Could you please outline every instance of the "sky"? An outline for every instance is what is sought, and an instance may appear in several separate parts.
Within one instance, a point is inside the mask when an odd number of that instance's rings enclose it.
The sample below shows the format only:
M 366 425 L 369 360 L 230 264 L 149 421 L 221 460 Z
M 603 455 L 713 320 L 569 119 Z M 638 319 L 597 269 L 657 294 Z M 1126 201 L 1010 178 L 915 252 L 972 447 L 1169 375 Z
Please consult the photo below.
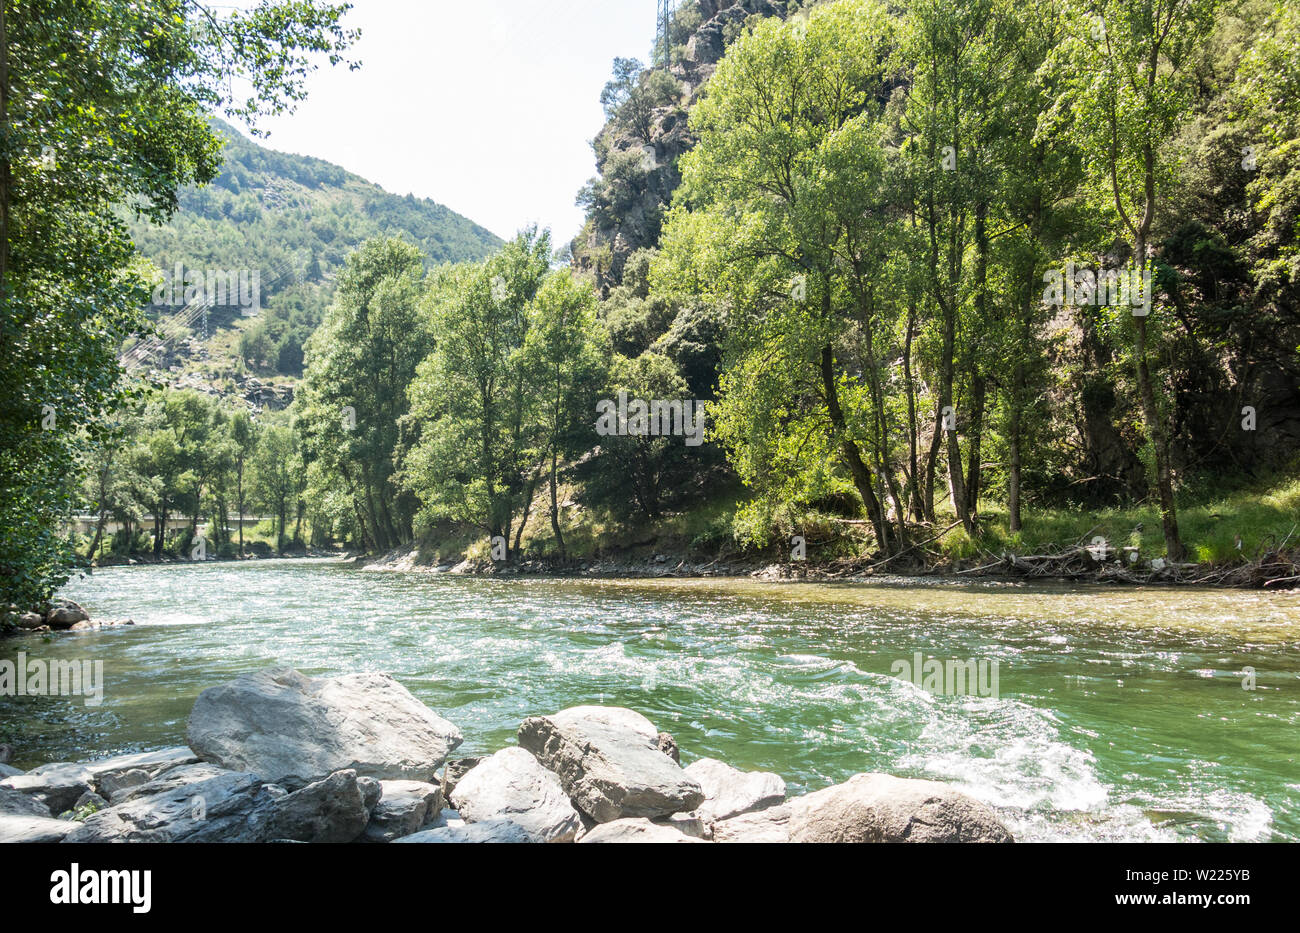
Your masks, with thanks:
M 292 114 L 258 122 L 271 136 L 258 142 L 273 149 L 326 159 L 398 195 L 413 193 L 445 205 L 506 239 L 531 222 L 554 230 L 556 244 L 569 241 L 582 227 L 582 211 L 573 203 L 578 190 L 596 172 L 590 142 L 605 121 L 598 99 L 616 56 L 647 60 L 655 34 L 656 0 L 356 0 L 344 23 L 363 32 L 349 56 L 363 63 L 357 72 L 325 64 L 307 80 L 308 99 Z

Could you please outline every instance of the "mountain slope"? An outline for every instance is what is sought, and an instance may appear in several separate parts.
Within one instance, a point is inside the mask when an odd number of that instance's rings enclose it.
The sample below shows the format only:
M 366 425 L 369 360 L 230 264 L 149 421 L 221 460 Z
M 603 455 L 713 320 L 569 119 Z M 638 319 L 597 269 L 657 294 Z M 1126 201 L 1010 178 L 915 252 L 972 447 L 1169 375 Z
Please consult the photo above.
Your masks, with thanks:
M 392 194 L 340 167 L 319 159 L 277 152 L 256 144 L 219 120 L 214 122 L 227 143 L 223 170 L 210 186 L 182 190 L 181 211 L 162 228 L 138 220 L 130 228 L 140 252 L 163 270 L 165 287 L 154 293 L 154 307 L 166 344 L 138 364 L 165 369 L 208 360 L 208 377 L 247 371 L 269 376 L 295 376 L 301 372 L 303 343 L 317 325 L 332 296 L 334 275 L 349 253 L 369 237 L 395 235 L 419 245 L 431 264 L 482 259 L 502 243 L 492 233 L 434 201 Z M 230 281 L 232 295 L 184 295 L 185 276 L 207 277 L 218 272 L 217 281 Z

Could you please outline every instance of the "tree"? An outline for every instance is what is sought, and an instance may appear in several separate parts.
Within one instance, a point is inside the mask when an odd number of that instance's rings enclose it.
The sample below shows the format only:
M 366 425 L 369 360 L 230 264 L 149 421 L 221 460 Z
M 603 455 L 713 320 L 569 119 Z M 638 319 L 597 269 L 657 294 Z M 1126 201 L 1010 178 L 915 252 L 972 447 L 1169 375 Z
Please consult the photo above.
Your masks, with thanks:
M 548 476 L 551 526 L 562 560 L 566 555 L 558 497 L 558 460 L 590 448 L 593 440 L 591 417 L 595 399 L 604 380 L 609 354 L 608 342 L 596 318 L 596 297 L 590 286 L 578 283 L 567 269 L 549 275 L 530 309 L 531 320 L 522 355 L 530 391 L 538 401 L 532 416 L 536 420 L 537 446 L 548 463 Z
M 245 489 L 245 473 L 251 457 L 257 446 L 259 433 L 257 424 L 253 421 L 246 411 L 238 410 L 229 420 L 229 436 L 233 449 L 233 459 L 236 478 L 236 497 L 238 532 L 238 557 L 243 560 L 245 554 L 244 545 Z
M 270 425 L 263 430 L 253 461 L 253 488 L 257 501 L 276 516 L 277 552 L 282 556 L 289 539 L 287 532 L 287 515 L 290 503 L 295 500 L 303 485 L 301 456 L 296 432 L 288 425 Z
M 710 93 L 691 114 L 699 145 L 683 159 L 682 201 L 670 216 L 660 277 L 692 282 L 730 307 L 726 374 L 722 380 L 716 427 L 742 478 L 758 488 L 761 510 L 775 497 L 816 495 L 826 491 L 825 457 L 836 458 L 862 500 L 882 552 L 893 555 L 904 547 L 906 528 L 889 525 L 887 499 L 899 503 L 892 438 L 895 418 L 885 397 L 886 342 L 894 331 L 894 308 L 883 285 L 884 261 L 895 233 L 889 214 L 881 117 L 894 30 L 884 8 L 866 0 L 848 0 L 813 11 L 804 33 L 797 25 L 766 19 L 736 42 L 710 82 Z
M 308 361 L 298 410 L 307 456 L 349 491 L 363 544 L 382 552 L 411 540 L 416 503 L 401 487 L 396 476 L 398 455 L 404 444 L 400 424 L 410 408 L 407 391 L 419 364 L 433 347 L 430 325 L 420 310 L 424 259 L 417 248 L 399 239 L 372 239 L 350 256 L 324 323 L 307 344 Z
M 409 390 L 411 413 L 407 421 L 420 435 L 404 460 L 403 483 L 422 501 L 427 519 L 449 519 L 475 527 L 494 538 L 504 538 L 508 554 L 518 549 L 542 466 L 531 413 L 537 401 L 530 391 L 522 353 L 530 326 L 529 309 L 547 276 L 551 249 L 549 232 L 524 231 L 485 263 L 455 266 L 436 273 L 426 302 L 435 348 L 421 364 Z
M 1055 64 L 1062 77 L 1062 90 L 1052 117 L 1069 122 L 1086 142 L 1087 166 L 1095 198 L 1110 207 L 1130 249 L 1132 275 L 1151 272 L 1151 238 L 1172 179 L 1166 143 L 1185 117 L 1196 86 L 1191 64 L 1214 24 L 1218 0 L 1080 0 L 1073 5 L 1073 30 L 1059 47 Z M 1152 344 L 1159 332 L 1150 327 L 1147 307 L 1130 316 L 1133 336 L 1132 356 L 1145 431 L 1153 450 L 1162 527 L 1168 559 L 1182 560 L 1185 553 L 1178 526 L 1167 422 L 1152 372 Z
M 66 579 L 69 555 L 58 526 L 71 508 L 69 472 L 76 468 L 79 439 L 99 433 L 124 392 L 116 355 L 126 337 L 144 328 L 149 279 L 138 262 L 117 209 L 123 204 L 158 222 L 174 213 L 180 185 L 212 180 L 219 166 L 219 143 L 207 120 L 210 109 L 251 119 L 291 108 L 303 95 L 304 80 L 318 52 L 337 63 L 357 34 L 339 25 L 347 6 L 303 0 L 269 0 L 248 11 L 221 11 L 192 0 L 2 0 L 0 9 L 0 355 L 0 604 L 35 605 Z

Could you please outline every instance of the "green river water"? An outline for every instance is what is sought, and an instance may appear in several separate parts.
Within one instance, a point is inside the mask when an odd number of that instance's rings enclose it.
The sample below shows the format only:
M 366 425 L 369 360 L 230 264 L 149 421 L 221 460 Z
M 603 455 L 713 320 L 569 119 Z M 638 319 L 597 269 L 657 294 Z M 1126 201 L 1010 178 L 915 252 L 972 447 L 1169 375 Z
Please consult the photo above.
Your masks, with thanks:
M 430 574 L 365 572 L 327 560 L 111 568 L 73 581 L 63 592 L 99 618 L 132 617 L 138 625 L 87 633 L 0 641 L 0 659 L 103 660 L 104 701 L 94 708 L 79 697 L 0 696 L 0 740 L 14 744 L 19 767 L 183 743 L 187 713 L 200 690 L 244 672 L 282 664 L 313 674 L 387 671 L 463 731 L 466 755 L 509 745 L 522 718 L 590 702 L 633 707 L 676 736 L 686 761 L 710 755 L 744 769 L 775 770 L 798 794 L 871 770 L 947 781 L 994 806 L 1021 840 L 1300 840 L 1300 594 L 906 581 L 863 584 L 789 584 L 720 579 L 631 581 L 464 578 Z M 937 695 L 894 675 L 896 661 L 926 659 L 998 662 L 998 696 Z M 1255 690 L 1243 689 L 1243 669 L 1256 670 Z

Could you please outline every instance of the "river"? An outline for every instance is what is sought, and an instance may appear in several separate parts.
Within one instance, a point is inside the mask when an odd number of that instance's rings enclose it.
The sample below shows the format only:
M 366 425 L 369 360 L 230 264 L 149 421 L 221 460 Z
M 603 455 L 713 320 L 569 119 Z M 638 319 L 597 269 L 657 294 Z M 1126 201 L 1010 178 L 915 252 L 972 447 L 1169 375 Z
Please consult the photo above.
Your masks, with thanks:
M 0 659 L 103 660 L 104 702 L 90 707 L 79 697 L 0 697 L 0 740 L 14 744 L 19 767 L 183 743 L 187 713 L 200 690 L 246 671 L 284 664 L 314 675 L 385 670 L 463 730 L 466 755 L 509 745 L 522 718 L 588 702 L 636 708 L 679 740 L 684 763 L 707 754 L 745 769 L 775 770 L 797 794 L 870 770 L 948 781 L 994 806 L 1021 840 L 1300 840 L 1300 594 L 970 582 L 776 583 L 729 579 L 624 581 L 465 578 L 431 574 L 366 572 L 331 561 L 259 562 L 112 568 L 72 581 L 63 592 L 101 618 L 132 617 L 138 625 L 85 634 L 0 641 Z M 898 675 L 919 654 L 923 660 L 997 662 L 997 696 L 930 692 Z

